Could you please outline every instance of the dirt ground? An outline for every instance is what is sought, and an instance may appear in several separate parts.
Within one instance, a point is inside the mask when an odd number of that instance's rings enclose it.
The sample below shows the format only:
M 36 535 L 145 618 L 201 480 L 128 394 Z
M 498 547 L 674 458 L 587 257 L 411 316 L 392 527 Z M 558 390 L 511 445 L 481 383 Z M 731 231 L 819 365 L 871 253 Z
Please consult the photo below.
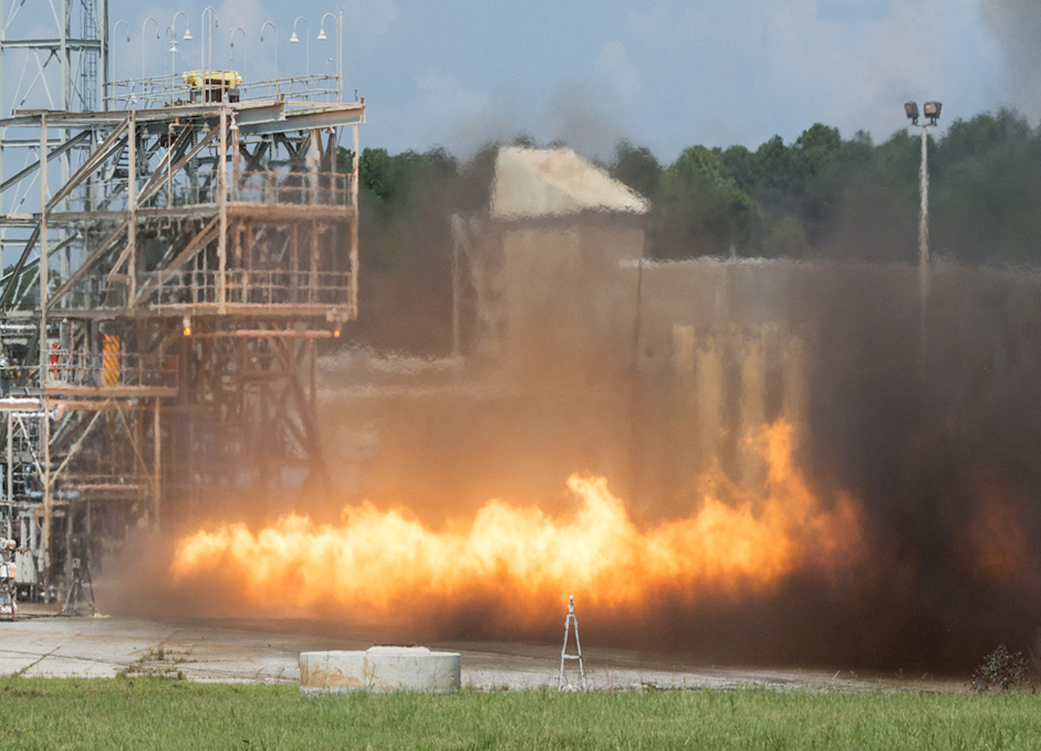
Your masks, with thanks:
M 61 617 L 50 607 L 23 604 L 15 621 L 0 621 L 0 674 L 36 677 L 112 677 L 118 674 L 181 674 L 190 681 L 296 683 L 299 679 L 298 654 L 304 651 L 339 649 L 365 649 L 377 642 L 363 634 L 331 634 L 327 625 L 305 620 L 214 621 L 104 617 Z M 597 689 L 675 688 L 757 686 L 777 688 L 864 690 L 912 688 L 945 691 L 963 691 L 961 683 L 805 670 L 704 666 L 642 654 L 634 650 L 604 649 L 586 643 L 582 652 L 589 685 Z M 425 643 L 430 648 L 460 652 L 463 685 L 481 689 L 524 689 L 557 685 L 561 645 L 477 642 Z M 577 664 L 569 660 L 567 679 L 578 685 Z

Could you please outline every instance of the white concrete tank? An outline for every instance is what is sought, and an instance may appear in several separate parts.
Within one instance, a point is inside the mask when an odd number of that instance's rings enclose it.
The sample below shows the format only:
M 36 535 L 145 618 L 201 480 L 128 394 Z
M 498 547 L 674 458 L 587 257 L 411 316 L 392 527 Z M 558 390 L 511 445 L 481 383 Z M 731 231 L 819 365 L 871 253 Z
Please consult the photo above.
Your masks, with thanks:
M 355 690 L 365 690 L 377 693 L 386 693 L 400 690 L 433 693 L 452 693 L 460 691 L 460 653 L 434 652 L 424 647 L 399 647 L 377 646 L 364 651 L 338 651 L 306 652 L 300 654 L 300 690 L 302 694 L 343 693 Z

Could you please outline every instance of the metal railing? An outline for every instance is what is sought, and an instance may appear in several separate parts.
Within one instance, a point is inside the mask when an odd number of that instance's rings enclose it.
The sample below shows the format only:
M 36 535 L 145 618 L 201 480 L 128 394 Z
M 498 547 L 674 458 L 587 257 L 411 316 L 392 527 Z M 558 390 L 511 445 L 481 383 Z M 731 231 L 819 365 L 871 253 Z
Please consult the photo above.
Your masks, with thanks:
M 285 204 L 335 206 L 350 205 L 351 195 L 349 176 L 341 173 L 322 172 L 317 173 L 264 170 L 233 173 L 230 181 L 229 200 L 236 202 L 268 204 Z
M 177 357 L 169 356 L 163 357 L 130 353 L 88 353 L 54 349 L 48 353 L 47 384 L 55 384 L 97 387 L 153 387 L 176 388 L 178 383 Z
M 237 173 L 229 169 L 228 177 L 227 200 L 234 202 L 256 204 L 282 204 L 320 206 L 349 206 L 352 196 L 350 175 L 342 173 L 322 172 L 316 173 L 275 170 L 242 171 Z M 210 170 L 194 173 L 179 172 L 166 180 L 160 190 L 143 205 L 148 208 L 169 208 L 203 206 L 215 206 L 219 195 L 214 174 Z M 77 187 L 70 193 L 70 204 L 87 210 L 119 212 L 128 210 L 127 178 L 114 178 L 109 180 L 96 180 Z M 138 190 L 144 187 L 139 179 Z
M 75 310 L 93 309 L 116 310 L 128 308 L 133 297 L 136 305 L 162 308 L 220 304 L 220 272 L 212 269 L 182 268 L 170 271 L 139 271 L 135 276 L 136 283 L 132 291 L 129 277 L 88 276 L 74 285 L 62 299 L 62 309 Z M 350 271 L 293 271 L 232 268 L 224 273 L 224 304 L 270 305 L 341 306 L 353 304 Z M 72 373 L 83 369 L 99 372 L 103 365 L 94 362 L 90 367 L 83 363 L 63 360 L 60 353 L 56 365 L 60 371 Z M 9 374 L 0 365 L 0 378 L 10 383 L 17 381 L 21 368 L 10 368 Z M 70 382 L 78 382 L 79 375 L 61 375 Z M 138 370 L 134 362 L 126 362 L 128 372 Z M 142 363 L 141 368 L 146 369 L 152 365 Z
M 311 74 L 313 75 L 300 76 L 245 83 L 240 87 L 240 101 L 269 101 L 274 100 L 300 102 L 333 102 L 338 100 L 341 89 L 341 82 L 338 76 L 325 74 Z
M 315 74 L 243 83 L 238 89 L 228 89 L 217 85 L 195 86 L 186 83 L 184 73 L 116 81 L 106 84 L 105 102 L 110 110 L 146 109 L 189 104 L 222 101 L 226 96 L 228 101 L 250 102 L 269 101 L 304 102 L 335 102 L 340 98 L 341 82 L 337 75 Z
M 233 269 L 225 273 L 225 302 L 231 304 L 282 305 L 348 305 L 351 300 L 351 272 L 258 270 Z M 149 300 L 160 306 L 174 306 L 219 303 L 218 287 L 219 275 L 217 271 L 183 270 L 169 273 L 152 272 L 146 276 L 156 290 Z

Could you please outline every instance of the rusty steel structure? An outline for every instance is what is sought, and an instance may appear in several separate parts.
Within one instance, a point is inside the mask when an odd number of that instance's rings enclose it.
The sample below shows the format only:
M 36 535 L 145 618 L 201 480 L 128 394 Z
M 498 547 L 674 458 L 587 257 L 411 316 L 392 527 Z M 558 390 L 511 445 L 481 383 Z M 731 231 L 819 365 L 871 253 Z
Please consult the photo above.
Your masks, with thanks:
M 0 535 L 16 541 L 17 583 L 24 596 L 62 597 L 91 561 L 135 527 L 156 526 L 224 492 L 278 487 L 283 481 L 321 480 L 324 470 L 315 419 L 316 345 L 357 315 L 358 218 L 357 183 L 358 126 L 365 121 L 365 101 L 343 102 L 340 76 L 309 76 L 250 84 L 231 71 L 200 71 L 133 82 L 108 82 L 107 0 L 51 0 L 59 27 L 53 39 L 13 39 L 14 15 L 0 2 L 0 79 L 18 58 L 46 85 L 49 63 L 57 59 L 60 101 L 41 100 L 30 91 L 15 91 L 11 114 L 0 122 L 0 241 L 6 270 L 0 284 L 0 450 L 4 451 Z M 339 148 L 343 130 L 351 131 L 350 148 Z

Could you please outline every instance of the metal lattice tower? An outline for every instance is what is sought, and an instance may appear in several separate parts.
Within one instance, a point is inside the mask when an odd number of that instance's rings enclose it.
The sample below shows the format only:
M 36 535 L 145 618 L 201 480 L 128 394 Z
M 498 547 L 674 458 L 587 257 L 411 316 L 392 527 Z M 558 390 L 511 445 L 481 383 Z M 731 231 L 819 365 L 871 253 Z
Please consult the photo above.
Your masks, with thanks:
M 0 288 L 0 444 L 4 448 L 0 535 L 15 539 L 20 588 L 49 595 L 75 582 L 74 573 L 130 529 L 191 512 L 225 493 L 278 488 L 287 469 L 320 482 L 325 472 L 315 418 L 317 340 L 338 335 L 343 323 L 357 317 L 357 127 L 364 122 L 365 101 L 342 103 L 340 76 L 311 76 L 244 84 L 234 71 L 195 71 L 174 77 L 112 83 L 106 79 L 106 0 L 47 0 L 60 28 L 56 39 L 16 40 L 11 33 L 24 1 L 3 16 L 0 64 L 6 66 L 17 51 L 40 74 L 18 92 L 9 117 L 0 121 L 2 148 L 0 239 L 6 265 Z M 52 103 L 48 63 L 58 58 L 62 98 Z M 349 125 L 354 135 L 346 163 L 340 160 L 340 132 Z
M 104 97 L 104 86 L 108 79 L 107 62 L 108 0 L 37 0 L 29 4 L 24 0 L 0 0 L 0 98 L 6 111 L 26 107 L 71 111 L 91 111 L 99 109 Z M 11 89 L 7 83 L 13 69 L 18 71 L 17 85 Z M 41 27 L 47 30 L 41 35 Z

